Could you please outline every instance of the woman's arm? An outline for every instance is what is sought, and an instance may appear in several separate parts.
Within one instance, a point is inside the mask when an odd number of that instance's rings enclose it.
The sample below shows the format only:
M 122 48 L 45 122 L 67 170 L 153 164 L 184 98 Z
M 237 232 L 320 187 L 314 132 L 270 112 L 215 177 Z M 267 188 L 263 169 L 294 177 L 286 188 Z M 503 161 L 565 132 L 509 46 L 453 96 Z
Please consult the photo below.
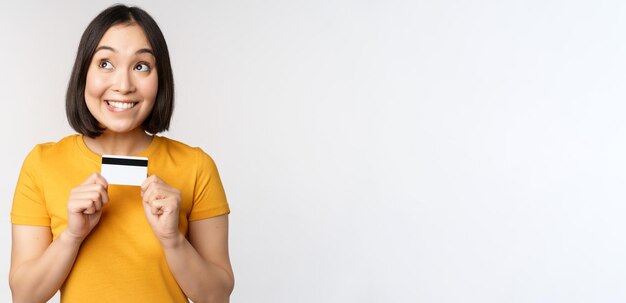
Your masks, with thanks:
M 228 252 L 228 216 L 225 215 L 189 222 L 189 241 L 178 231 L 178 220 L 180 204 L 180 192 L 167 184 L 157 176 L 152 175 L 142 184 L 142 193 L 145 213 L 154 233 L 159 240 L 164 250 L 169 268 L 184 293 L 194 302 L 215 302 L 219 303 L 228 302 L 234 284 L 234 280 Z
M 101 209 L 108 201 L 107 184 L 105 179 L 95 172 L 83 183 L 71 191 L 67 205 L 68 211 L 68 226 L 53 242 L 50 228 L 42 226 L 12 225 L 12 248 L 11 265 L 9 280 L 14 302 L 45 302 L 57 292 L 64 282 L 72 268 L 82 242 L 97 224 L 101 216 Z
M 57 292 L 65 280 L 71 269 L 79 249 L 81 241 L 64 232 L 52 242 L 52 235 L 49 227 L 18 225 L 12 225 L 12 242 L 11 265 L 9 280 L 14 302 L 46 302 Z
M 190 222 L 189 227 L 189 242 L 181 233 L 176 240 L 168 243 L 162 243 L 170 270 L 185 293 L 193 302 L 228 302 L 234 286 L 234 279 L 228 252 L 228 214 L 216 217 Z

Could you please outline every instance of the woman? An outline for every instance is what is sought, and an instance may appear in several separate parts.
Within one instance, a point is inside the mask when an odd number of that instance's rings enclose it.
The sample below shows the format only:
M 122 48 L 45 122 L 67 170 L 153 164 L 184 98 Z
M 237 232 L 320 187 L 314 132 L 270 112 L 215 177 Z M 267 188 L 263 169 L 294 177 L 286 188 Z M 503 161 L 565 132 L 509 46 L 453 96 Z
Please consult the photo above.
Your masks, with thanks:
M 15 192 L 12 211 L 12 251 L 10 283 L 14 302 L 45 302 L 61 289 L 61 302 L 187 302 L 188 298 L 196 302 L 227 302 L 233 287 L 233 274 L 228 255 L 228 205 L 216 166 L 211 158 L 201 150 L 155 134 L 167 130 L 173 109 L 173 81 L 167 45 L 157 24 L 146 12 L 136 7 L 117 5 L 104 10 L 88 26 L 81 39 L 66 98 L 66 109 L 70 125 L 80 134 L 68 136 L 57 142 L 37 145 L 25 159 Z M 148 177 L 141 186 L 109 185 L 105 177 L 99 174 L 102 154 L 148 157 Z

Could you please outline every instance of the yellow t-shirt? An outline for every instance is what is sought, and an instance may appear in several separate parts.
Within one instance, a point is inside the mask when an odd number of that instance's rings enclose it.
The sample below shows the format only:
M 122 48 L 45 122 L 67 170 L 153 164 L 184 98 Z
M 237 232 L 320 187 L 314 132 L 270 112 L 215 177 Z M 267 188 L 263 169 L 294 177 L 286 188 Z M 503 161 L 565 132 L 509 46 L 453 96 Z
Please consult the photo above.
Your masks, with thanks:
M 170 271 L 163 251 L 148 223 L 143 209 L 139 186 L 109 185 L 108 192 L 110 202 L 103 208 L 101 218 L 98 224 L 83 242 L 71 271 L 61 289 L 61 302 L 189 302 Z M 67 227 L 67 203 L 71 189 L 79 185 L 93 173 L 100 171 L 101 157 L 87 148 L 81 135 L 71 135 L 57 142 L 37 145 L 25 159 L 15 191 L 11 216 L 12 224 L 50 226 L 54 239 Z M 148 157 L 148 175 L 154 174 L 181 192 L 179 227 L 182 234 L 187 234 L 189 221 L 198 220 L 229 213 L 229 208 L 216 166 L 212 159 L 198 147 L 194 148 L 164 137 L 154 136 L 152 143 L 145 151 L 134 156 Z

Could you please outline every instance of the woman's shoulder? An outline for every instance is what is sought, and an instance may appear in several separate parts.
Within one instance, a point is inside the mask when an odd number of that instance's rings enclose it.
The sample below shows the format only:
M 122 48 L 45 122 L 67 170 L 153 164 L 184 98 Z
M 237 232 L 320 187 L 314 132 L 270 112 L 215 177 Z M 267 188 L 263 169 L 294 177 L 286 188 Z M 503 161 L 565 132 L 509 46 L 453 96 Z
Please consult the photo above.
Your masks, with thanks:
M 176 155 L 178 157 L 184 157 L 207 158 L 211 158 L 203 149 L 197 146 L 192 146 L 183 142 L 176 140 L 163 136 L 157 136 L 159 144 L 157 149 L 172 155 Z
M 81 136 L 77 134 L 73 134 L 62 138 L 55 142 L 51 141 L 37 144 L 32 148 L 31 154 L 45 154 L 59 152 L 63 153 L 68 151 L 76 147 L 77 140 Z
M 153 157 L 162 163 L 168 163 L 179 168 L 185 167 L 194 171 L 196 171 L 196 175 L 201 174 L 205 174 L 212 175 L 216 173 L 217 169 L 216 164 L 212 157 L 203 150 L 202 148 L 190 145 L 176 140 L 161 136 L 157 137 L 159 141 L 157 148 L 147 158 Z
M 51 141 L 37 144 L 33 147 L 27 155 L 24 161 L 25 164 L 39 165 L 50 162 L 56 162 L 63 158 L 72 157 L 73 152 L 76 151 L 77 147 L 76 141 L 81 135 L 74 134 L 62 138 L 55 142 Z

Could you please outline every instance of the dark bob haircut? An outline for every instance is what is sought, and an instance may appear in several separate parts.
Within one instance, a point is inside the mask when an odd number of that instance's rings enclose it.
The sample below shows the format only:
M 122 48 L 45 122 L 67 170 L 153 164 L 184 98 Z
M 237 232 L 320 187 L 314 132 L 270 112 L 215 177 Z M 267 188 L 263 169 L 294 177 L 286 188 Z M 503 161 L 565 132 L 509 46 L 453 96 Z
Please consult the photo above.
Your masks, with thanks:
M 85 98 L 86 76 L 96 49 L 102 37 L 109 28 L 118 24 L 131 24 L 135 23 L 143 29 L 152 48 L 156 61 L 158 80 L 158 90 L 153 110 L 142 124 L 144 131 L 153 134 L 168 130 L 174 107 L 174 84 L 168 49 L 164 36 L 154 19 L 145 11 L 137 7 L 130 7 L 123 5 L 116 5 L 108 8 L 95 17 L 85 30 L 81 38 L 66 95 L 66 113 L 70 126 L 79 133 L 93 138 L 99 136 L 105 130 L 90 112 L 86 104 Z

